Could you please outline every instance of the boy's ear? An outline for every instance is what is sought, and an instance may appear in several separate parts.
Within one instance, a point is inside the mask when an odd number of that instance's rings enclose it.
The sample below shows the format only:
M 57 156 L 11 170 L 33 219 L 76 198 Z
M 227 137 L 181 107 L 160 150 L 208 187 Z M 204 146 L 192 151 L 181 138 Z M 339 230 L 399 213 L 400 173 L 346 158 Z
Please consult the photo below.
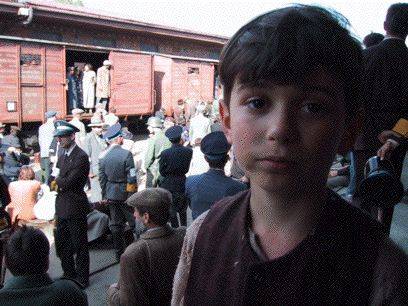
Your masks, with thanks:
M 338 149 L 338 150 L 337 154 L 344 155 L 351 150 L 352 150 L 354 145 L 357 138 L 360 133 L 362 127 L 363 115 L 361 110 L 357 112 L 353 119 L 349 119 L 342 137 L 342 139 Z
M 221 118 L 222 128 L 227 139 L 230 144 L 232 144 L 230 132 L 231 127 L 230 124 L 230 111 L 228 107 L 225 103 L 223 99 L 220 99 L 219 104 L 219 110 Z

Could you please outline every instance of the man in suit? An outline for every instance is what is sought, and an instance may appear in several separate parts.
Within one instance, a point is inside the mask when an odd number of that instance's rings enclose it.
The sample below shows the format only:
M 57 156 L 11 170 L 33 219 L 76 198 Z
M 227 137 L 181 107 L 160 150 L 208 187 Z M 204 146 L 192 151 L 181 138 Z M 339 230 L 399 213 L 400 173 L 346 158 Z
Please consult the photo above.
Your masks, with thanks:
M 105 150 L 107 146 L 105 141 L 101 137 L 103 132 L 107 125 L 102 122 L 99 118 L 95 117 L 91 119 L 91 122 L 88 126 L 92 128 L 91 132 L 87 134 L 84 143 L 84 151 L 88 154 L 90 161 L 90 171 L 89 175 L 91 188 L 91 194 L 90 201 L 93 203 L 98 202 L 102 200 L 102 192 L 100 184 L 98 175 L 99 169 L 99 157 L 101 153 Z
M 210 133 L 202 139 L 200 147 L 210 168 L 207 172 L 199 175 L 194 175 L 187 178 L 185 192 L 192 210 L 193 219 L 195 219 L 201 214 L 209 209 L 216 202 L 227 196 L 231 196 L 247 188 L 244 184 L 236 180 L 225 175 L 224 168 L 229 158 L 228 153 L 231 147 L 226 138 L 223 132 L 218 131 Z
M 170 192 L 162 188 L 148 188 L 133 195 L 127 200 L 128 205 L 135 209 L 134 216 L 144 224 L 147 230 L 138 240 L 129 246 L 121 257 L 120 268 L 119 282 L 110 286 L 108 290 L 108 303 L 110 306 L 129 305 L 170 305 L 173 280 L 181 250 L 185 233 L 185 227 L 174 229 L 167 225 L 169 218 L 169 209 L 171 205 L 171 196 Z
M 172 126 L 165 132 L 165 136 L 169 139 L 172 144 L 172 147 L 165 150 L 161 153 L 161 157 L 159 163 L 159 168 L 162 178 L 159 183 L 160 187 L 166 189 L 172 193 L 173 201 L 170 210 L 170 219 L 172 227 L 178 227 L 179 225 L 177 214 L 178 213 L 180 217 L 180 222 L 182 226 L 187 226 L 187 213 L 186 215 L 187 204 L 185 196 L 185 188 L 186 174 L 189 169 L 192 156 L 192 149 L 183 146 L 183 142 L 181 136 L 183 132 L 183 128 L 180 126 Z
M 40 155 L 41 159 L 40 166 L 41 164 L 42 175 L 41 179 L 42 183 L 48 183 L 51 172 L 50 157 L 50 147 L 53 140 L 54 132 L 55 128 L 54 123 L 56 119 L 57 113 L 56 111 L 47 111 L 45 114 L 46 122 L 42 124 L 39 128 L 38 133 L 38 138 L 40 149 Z
M 163 124 L 159 118 L 155 117 L 150 117 L 147 123 L 149 132 L 151 136 L 148 140 L 147 147 L 147 151 L 145 157 L 145 161 L 144 165 L 147 173 L 146 176 L 146 187 L 156 187 L 159 179 L 160 174 L 159 169 L 159 162 L 162 151 L 166 149 L 171 147 L 171 143 L 165 135 L 163 131 Z
M 109 142 L 109 148 L 100 156 L 99 165 L 99 178 L 102 191 L 102 197 L 108 204 L 110 212 L 110 229 L 112 233 L 114 245 L 116 250 L 116 256 L 118 261 L 125 248 L 124 233 L 125 223 L 127 221 L 133 233 L 135 227 L 135 223 L 131 209 L 125 203 L 128 197 L 131 193 L 136 191 L 137 176 L 133 158 L 131 152 L 122 148 L 123 140 L 121 129 L 121 125 L 118 123 L 109 128 L 103 138 Z
M 1 305 L 5 306 L 34 305 L 74 305 L 83 306 L 88 305 L 86 293 L 79 289 L 77 284 L 70 280 L 64 279 L 55 280 L 51 279 L 47 271 L 49 267 L 49 256 L 50 246 L 47 238 L 41 230 L 24 226 L 13 233 L 9 240 L 5 249 L 5 262 L 7 267 L 13 276 L 8 280 L 3 289 L 0 290 L 0 297 Z
M 59 144 L 60 149 L 58 153 L 58 159 L 55 174 L 55 181 L 57 185 L 56 210 L 56 221 L 55 242 L 57 254 L 61 261 L 64 277 L 76 279 L 85 289 L 89 284 L 89 254 L 87 242 L 87 215 L 90 211 L 90 207 L 88 201 L 84 188 L 88 177 L 90 165 L 87 154 L 79 148 L 75 141 L 75 133 L 79 131 L 75 126 L 65 121 L 61 120 L 54 123 L 56 129 L 54 134 Z M 74 253 L 77 255 L 74 262 Z
M 388 10 L 384 25 L 386 36 L 382 42 L 364 51 L 364 69 L 362 87 L 363 93 L 362 97 L 363 103 L 364 118 L 361 133 L 355 144 L 353 153 L 356 169 L 356 185 L 357 187 L 363 178 L 365 162 L 371 157 L 376 155 L 377 151 L 381 146 L 378 136 L 385 130 L 390 130 L 400 118 L 408 118 L 408 65 L 408 51 L 405 41 L 408 34 L 408 4 L 404 3 L 392 4 Z M 399 177 L 401 173 L 405 152 L 399 148 L 392 153 L 391 160 Z M 385 228 L 389 231 L 392 219 L 393 209 L 391 208 L 384 212 L 384 220 Z M 355 198 L 359 199 L 357 193 Z

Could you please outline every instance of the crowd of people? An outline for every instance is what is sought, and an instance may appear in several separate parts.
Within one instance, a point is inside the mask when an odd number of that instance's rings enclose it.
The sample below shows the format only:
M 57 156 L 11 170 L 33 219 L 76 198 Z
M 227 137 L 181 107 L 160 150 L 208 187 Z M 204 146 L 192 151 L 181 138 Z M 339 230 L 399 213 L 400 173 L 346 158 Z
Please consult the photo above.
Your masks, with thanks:
M 364 179 L 363 171 L 366 161 L 373 156 L 390 159 L 395 177 L 400 177 L 407 147 L 408 125 L 408 50 L 405 43 L 408 32 L 408 4 L 394 4 L 389 8 L 384 22 L 385 36 L 372 35 L 365 40 L 366 50 L 349 32 L 346 20 L 339 14 L 317 6 L 294 5 L 263 14 L 242 27 L 227 43 L 221 55 L 219 71 L 223 94 L 214 102 L 179 100 L 173 110 L 161 109 L 146 122 L 149 135 L 143 159 L 129 131 L 121 125 L 113 109 L 106 115 L 105 106 L 97 107 L 89 125 L 92 130 L 88 135 L 81 119 L 82 109 L 74 109 L 72 122 L 57 119 L 55 112 L 46 112 L 47 121 L 40 129 L 42 181 L 55 191 L 55 247 L 64 272 L 63 280 L 52 281 L 47 274 L 50 246 L 41 231 L 23 226 L 10 237 L 5 253 L 6 265 L 14 276 L 0 292 L 0 300 L 15 305 L 31 301 L 37 305 L 46 303 L 86 305 L 86 297 L 69 279 L 85 289 L 89 284 L 89 252 L 88 247 L 91 213 L 99 229 L 108 224 L 120 269 L 117 283 L 111 285 L 107 293 L 109 305 L 192 305 L 381 304 L 404 305 L 408 303 L 408 256 L 390 240 L 389 233 L 393 210 L 392 204 L 382 210 L 383 224 L 376 222 L 378 212 L 362 205 L 360 184 Z M 10 133 L 3 170 L 12 198 L 9 210 L 15 221 L 21 216 L 30 220 L 34 215 L 23 213 L 24 207 L 32 207 L 36 197 L 25 198 L 21 192 L 30 190 L 34 196 L 40 188 L 30 168 L 26 166 L 16 138 Z M 352 205 L 327 188 L 327 177 L 336 154 L 351 155 L 349 171 Z M 12 157 L 19 168 L 14 173 L 6 162 Z M 193 223 L 187 228 L 187 207 L 192 211 Z M 145 184 L 141 183 L 141 173 L 145 173 Z

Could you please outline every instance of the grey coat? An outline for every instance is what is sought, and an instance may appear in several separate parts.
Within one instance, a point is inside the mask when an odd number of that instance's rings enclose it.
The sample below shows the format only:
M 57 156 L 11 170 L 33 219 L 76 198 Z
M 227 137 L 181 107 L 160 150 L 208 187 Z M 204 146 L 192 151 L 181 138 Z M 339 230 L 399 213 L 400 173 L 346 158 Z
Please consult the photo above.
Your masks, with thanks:
M 90 159 L 90 174 L 98 175 L 99 169 L 99 157 L 102 152 L 106 149 L 107 145 L 103 139 L 93 132 L 89 132 L 91 133 L 88 133 L 85 139 L 84 146 L 84 151 L 86 152 Z
M 137 180 L 136 171 L 133 158 L 131 152 L 122 148 L 118 145 L 114 144 L 109 147 L 101 156 L 99 162 L 99 180 L 102 190 L 102 198 L 104 199 L 118 201 L 125 201 L 128 196 L 126 189 L 126 184 L 136 184 Z

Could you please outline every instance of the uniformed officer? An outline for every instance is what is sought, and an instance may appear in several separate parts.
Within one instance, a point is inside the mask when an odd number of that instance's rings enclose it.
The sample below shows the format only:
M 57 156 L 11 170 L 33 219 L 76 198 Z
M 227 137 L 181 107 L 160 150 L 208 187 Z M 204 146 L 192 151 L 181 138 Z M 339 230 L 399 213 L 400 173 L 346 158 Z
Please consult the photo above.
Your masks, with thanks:
M 186 183 L 186 188 L 185 192 L 192 210 L 193 219 L 197 218 L 202 213 L 208 210 L 214 203 L 227 196 L 231 196 L 246 189 L 246 186 L 242 183 L 225 175 L 224 168 L 228 160 L 228 153 L 231 147 L 226 138 L 223 132 L 217 131 L 209 134 L 202 139 L 200 147 L 204 155 L 205 159 L 208 163 L 210 168 L 207 172 L 199 175 L 194 175 L 187 178 Z
M 151 133 L 151 137 L 149 138 L 147 146 L 147 150 L 145 158 L 145 168 L 147 172 L 146 187 L 156 187 L 160 176 L 159 169 L 159 161 L 161 152 L 164 150 L 171 147 L 171 143 L 165 135 L 163 131 L 163 124 L 160 118 L 154 117 L 150 117 L 147 123 L 149 132 Z
M 87 240 L 87 215 L 90 211 L 87 195 L 84 191 L 84 187 L 87 181 L 90 165 L 87 154 L 82 149 L 78 147 L 75 141 L 75 133 L 79 131 L 75 126 L 65 121 L 61 120 L 55 122 L 55 130 L 54 135 L 59 143 L 58 159 L 55 174 L 55 181 L 57 185 L 56 210 L 56 221 L 55 242 L 57 254 L 61 261 L 64 277 L 76 279 L 85 289 L 89 284 L 89 254 Z M 74 253 L 77 255 L 74 262 Z
M 169 139 L 172 144 L 171 148 L 162 151 L 159 163 L 160 168 L 159 169 L 162 177 L 159 183 L 160 187 L 169 190 L 172 194 L 173 201 L 170 210 L 170 220 L 173 227 L 178 227 L 179 223 L 177 217 L 177 213 L 179 213 L 181 226 L 187 226 L 187 214 L 186 216 L 187 203 L 185 195 L 185 188 L 186 174 L 189 169 L 193 151 L 191 148 L 184 147 L 181 137 L 184 129 L 180 126 L 172 126 L 165 132 L 165 136 Z
M 109 147 L 106 151 L 101 154 L 99 162 L 99 179 L 102 190 L 102 198 L 108 202 L 110 213 L 110 229 L 112 233 L 114 244 L 118 261 L 125 248 L 124 233 L 126 220 L 133 232 L 135 225 L 135 221 L 133 217 L 133 212 L 130 207 L 124 204 L 130 194 L 136 191 L 137 176 L 133 158 L 131 152 L 122 148 L 123 140 L 121 129 L 121 125 L 118 123 L 109 128 L 104 135 L 104 139 L 108 141 Z

